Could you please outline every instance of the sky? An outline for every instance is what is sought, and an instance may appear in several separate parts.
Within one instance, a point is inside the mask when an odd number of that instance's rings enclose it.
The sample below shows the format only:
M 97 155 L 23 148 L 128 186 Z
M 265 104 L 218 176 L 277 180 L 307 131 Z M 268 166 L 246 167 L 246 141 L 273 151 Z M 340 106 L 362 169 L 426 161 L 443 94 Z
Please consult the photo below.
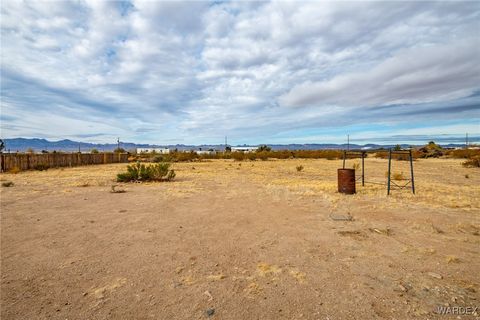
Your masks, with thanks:
M 446 143 L 463 143 L 467 132 L 473 141 L 480 142 L 480 2 L 443 1 L 439 2 L 343 2 L 288 2 L 120 1 L 27 1 L 3 0 L 1 7 L 1 134 L 2 138 L 35 137 L 52 140 L 69 139 L 101 143 L 115 142 L 118 136 L 122 141 L 158 144 L 222 144 L 226 135 L 230 144 L 344 143 L 348 134 L 352 143 L 405 143 L 420 144 L 430 140 Z

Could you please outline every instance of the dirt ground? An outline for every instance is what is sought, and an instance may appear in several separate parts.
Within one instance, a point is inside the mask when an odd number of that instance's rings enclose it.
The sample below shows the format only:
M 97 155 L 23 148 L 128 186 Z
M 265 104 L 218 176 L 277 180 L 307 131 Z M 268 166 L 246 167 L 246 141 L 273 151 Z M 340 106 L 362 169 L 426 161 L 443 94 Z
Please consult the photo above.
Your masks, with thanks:
M 350 197 L 336 193 L 336 171 L 342 161 L 322 160 L 281 160 L 242 162 L 223 160 L 173 164 L 178 176 L 173 183 L 115 184 L 115 174 L 125 170 L 126 164 L 102 165 L 0 175 L 1 181 L 14 181 L 14 187 L 1 187 L 1 319 L 351 319 L 457 319 L 456 315 L 439 315 L 436 307 L 479 307 L 476 315 L 461 315 L 461 319 L 479 318 L 480 311 L 480 169 L 462 168 L 460 160 L 434 159 L 415 161 L 417 195 L 395 190 L 388 198 L 385 185 L 367 183 L 366 187 L 357 186 L 358 193 Z M 385 183 L 386 160 L 366 159 L 366 182 Z M 407 162 L 394 161 L 393 172 L 408 174 Z M 354 221 L 336 221 L 331 218 L 349 214 Z M 125 193 L 110 193 L 113 184 Z M 295 168 L 301 165 L 305 168 L 299 172 Z

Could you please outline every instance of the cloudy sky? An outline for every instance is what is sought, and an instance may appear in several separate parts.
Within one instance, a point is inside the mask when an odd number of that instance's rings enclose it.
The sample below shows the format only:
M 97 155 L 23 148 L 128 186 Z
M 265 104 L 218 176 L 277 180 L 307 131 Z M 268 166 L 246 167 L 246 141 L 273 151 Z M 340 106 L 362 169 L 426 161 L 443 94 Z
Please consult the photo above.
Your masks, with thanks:
M 113 142 L 118 135 L 123 141 L 164 144 L 181 143 L 222 143 L 226 134 L 232 144 L 344 142 L 348 133 L 354 142 L 394 142 L 419 143 L 433 138 L 443 142 L 463 141 L 466 132 L 480 140 L 480 2 L 236 2 L 74 1 L 42 1 L 28 2 L 4 0 L 1 6 L 1 136 L 5 138 L 20 137 L 38 137 L 56 140 L 67 138 L 92 142 Z

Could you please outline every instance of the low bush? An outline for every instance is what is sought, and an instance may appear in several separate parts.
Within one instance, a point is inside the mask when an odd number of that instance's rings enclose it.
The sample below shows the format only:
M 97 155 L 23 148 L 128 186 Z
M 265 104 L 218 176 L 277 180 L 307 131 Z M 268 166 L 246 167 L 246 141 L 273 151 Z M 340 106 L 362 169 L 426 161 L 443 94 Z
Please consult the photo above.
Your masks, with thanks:
M 34 170 L 41 171 L 48 170 L 49 168 L 49 166 L 45 164 L 36 164 L 33 168 Z
M 197 153 L 193 152 L 174 152 L 170 154 L 169 155 L 172 161 L 178 162 L 193 161 L 197 160 L 199 157 L 199 155 Z
M 13 174 L 17 174 L 17 173 L 21 172 L 21 169 L 18 167 L 15 167 L 11 168 L 8 172 Z
M 163 154 L 161 155 L 157 155 L 153 157 L 152 162 L 158 163 L 163 162 L 170 162 L 172 161 L 172 157 L 168 154 Z
M 259 159 L 263 161 L 268 160 L 269 157 L 271 153 L 270 151 L 259 151 L 261 152 L 251 153 L 254 154 L 256 157 L 256 159 Z
M 296 167 L 297 172 L 300 172 L 305 168 L 301 165 L 300 165 Z
M 466 167 L 474 167 L 476 168 L 480 167 L 480 156 L 475 156 L 471 158 L 462 163 L 463 166 Z
M 170 163 L 159 163 L 148 165 L 142 164 L 138 162 L 127 166 L 127 172 L 117 174 L 117 182 L 143 181 L 170 181 L 176 177 L 175 171 L 170 169 Z
M 393 173 L 392 175 L 392 179 L 395 180 L 404 180 L 405 178 L 403 174 L 403 172 L 399 173 Z
M 475 157 L 480 156 L 480 149 L 458 149 L 454 150 L 450 150 L 447 152 L 447 156 L 451 158 L 464 159 L 470 159 Z
M 234 152 L 230 153 L 231 158 L 237 161 L 242 161 L 246 159 L 246 153 L 240 152 Z M 253 160 L 252 157 L 251 160 Z
M 129 161 L 154 162 L 186 162 L 213 159 L 233 159 L 236 161 L 244 161 L 248 160 L 253 161 L 257 160 L 280 159 L 291 159 L 295 158 L 304 159 L 320 159 L 322 158 L 330 160 L 338 159 L 342 159 L 343 155 L 343 151 L 339 150 L 279 150 L 273 151 L 266 147 L 255 152 L 241 152 L 237 151 L 233 152 L 219 152 L 208 154 L 198 154 L 193 151 L 188 151 L 184 152 L 174 151 L 169 154 L 158 154 L 153 156 L 150 154 L 138 154 L 134 157 L 129 158 Z M 361 156 L 353 155 L 348 158 L 357 158 Z
M 396 160 L 405 161 L 409 161 L 409 154 L 405 153 L 392 153 L 392 159 Z M 389 152 L 387 151 L 379 151 L 375 153 L 375 157 L 378 158 L 384 159 L 388 159 L 389 155 Z M 414 159 L 423 157 L 422 154 L 412 151 L 412 158 Z
M 2 182 L 2 187 L 10 187 L 14 186 L 14 183 L 10 181 L 5 181 L 7 182 Z

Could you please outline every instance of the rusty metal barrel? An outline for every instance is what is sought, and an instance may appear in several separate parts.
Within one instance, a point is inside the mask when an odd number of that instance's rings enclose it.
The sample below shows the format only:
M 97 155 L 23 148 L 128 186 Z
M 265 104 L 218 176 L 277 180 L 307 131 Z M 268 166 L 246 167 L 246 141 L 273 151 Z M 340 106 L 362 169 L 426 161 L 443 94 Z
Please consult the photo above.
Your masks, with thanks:
M 338 169 L 338 191 L 339 193 L 350 194 L 354 194 L 356 193 L 355 176 L 355 169 Z

